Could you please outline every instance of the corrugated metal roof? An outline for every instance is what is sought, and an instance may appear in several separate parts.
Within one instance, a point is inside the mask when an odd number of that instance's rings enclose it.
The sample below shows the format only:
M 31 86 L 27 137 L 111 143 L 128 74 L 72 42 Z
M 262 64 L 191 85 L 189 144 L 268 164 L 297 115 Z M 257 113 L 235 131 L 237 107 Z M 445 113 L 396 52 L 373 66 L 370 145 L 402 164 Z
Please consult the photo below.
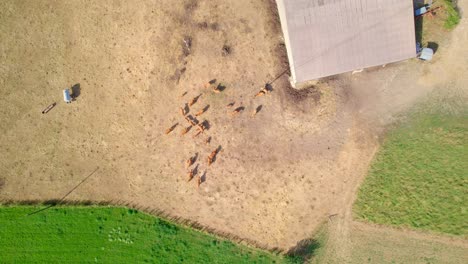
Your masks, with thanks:
M 363 68 L 380 65 L 415 57 L 415 33 L 412 0 L 277 0 L 282 27 L 285 38 L 293 79 L 297 83 Z

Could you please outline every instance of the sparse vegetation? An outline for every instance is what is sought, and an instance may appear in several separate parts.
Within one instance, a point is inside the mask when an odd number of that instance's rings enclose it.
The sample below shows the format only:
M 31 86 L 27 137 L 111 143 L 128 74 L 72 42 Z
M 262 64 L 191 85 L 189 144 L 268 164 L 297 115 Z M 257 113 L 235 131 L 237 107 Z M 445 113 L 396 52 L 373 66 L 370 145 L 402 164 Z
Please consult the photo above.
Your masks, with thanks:
M 466 223 L 468 217 L 466 205 L 468 201 L 466 191 L 468 184 L 466 173 L 468 169 L 466 159 L 468 155 L 468 123 L 465 115 L 446 115 L 434 114 L 417 114 L 409 121 L 398 128 L 390 132 L 371 168 L 368 177 L 359 192 L 358 198 L 355 204 L 355 211 L 358 218 L 377 223 L 409 227 L 464 236 L 468 234 Z
M 2 262 L 9 263 L 72 263 L 83 262 L 126 263 L 272 263 L 290 263 L 294 260 L 288 257 L 240 245 L 188 228 L 131 209 L 107 207 L 54 207 L 39 213 L 28 216 L 26 215 L 40 208 L 32 206 L 15 206 L 11 207 L 0 207 L 0 249 Z
M 448 29 L 452 29 L 459 23 L 460 17 L 459 13 L 458 12 L 455 8 L 455 5 L 453 0 L 444 0 L 445 6 L 447 13 L 447 17 L 444 24 L 444 27 Z

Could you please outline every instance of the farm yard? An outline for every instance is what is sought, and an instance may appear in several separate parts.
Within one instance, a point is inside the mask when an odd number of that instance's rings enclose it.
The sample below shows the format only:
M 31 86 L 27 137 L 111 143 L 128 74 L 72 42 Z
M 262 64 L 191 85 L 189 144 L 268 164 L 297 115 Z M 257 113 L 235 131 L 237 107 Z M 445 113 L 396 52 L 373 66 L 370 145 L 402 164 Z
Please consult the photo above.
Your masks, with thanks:
M 329 227 L 329 237 L 323 252 L 324 264 L 353 257 L 358 264 L 366 257 L 358 252 L 372 250 L 367 242 L 379 239 L 391 247 L 406 245 L 414 246 L 421 235 L 392 229 L 387 240 L 385 234 L 353 221 L 351 209 L 358 189 L 390 125 L 403 118 L 405 112 L 429 95 L 438 104 L 448 98 L 458 98 L 456 106 L 466 107 L 468 58 L 463 44 L 467 41 L 465 18 L 451 33 L 438 34 L 425 31 L 424 41 L 437 40 L 438 50 L 432 62 L 424 63 L 414 60 L 369 69 L 357 75 L 345 74 L 326 78 L 307 89 L 297 90 L 289 86 L 286 52 L 274 1 L 142 0 L 130 1 L 0 1 L 0 134 L 0 201 L 39 201 L 53 200 L 102 202 L 118 205 L 129 205 L 147 212 L 162 212 L 170 218 L 187 219 L 227 237 L 231 236 L 250 244 L 287 251 L 304 244 L 325 221 Z M 457 254 L 467 247 L 465 241 L 423 237 L 442 247 L 458 246 L 452 251 Z M 63 102 L 61 90 L 72 87 L 73 100 L 69 105 Z M 263 260 L 284 258 L 263 252 Z M 57 104 L 45 114 L 40 112 L 53 103 Z M 448 102 L 443 106 L 450 110 L 455 106 Z M 59 207 L 47 212 L 63 213 Z M 417 261 L 425 263 L 423 255 Z M 465 254 L 457 259 L 467 259 Z
M 343 109 L 344 91 L 327 89 L 325 85 L 314 90 L 299 92 L 288 87 L 285 74 L 274 82 L 268 95 L 254 97 L 265 85 L 287 69 L 278 21 L 274 15 L 274 2 L 241 2 L 227 5 L 224 1 L 184 1 L 175 6 L 171 1 L 141 1 L 132 3 L 91 1 L 92 13 L 82 8 L 80 0 L 65 3 L 2 1 L 2 39 L 7 53 L 3 53 L 1 104 L 2 136 L 1 168 L 2 182 L 0 198 L 6 200 L 44 200 L 60 198 L 98 167 L 97 172 L 66 198 L 72 200 L 107 201 L 114 204 L 130 203 L 145 208 L 162 210 L 174 216 L 190 219 L 224 232 L 255 241 L 270 247 L 293 247 L 299 237 L 304 238 L 321 222 L 329 210 L 332 192 L 336 194 L 342 179 L 325 179 L 339 173 L 340 150 L 348 136 L 347 128 L 351 123 L 344 112 L 337 114 L 337 108 Z M 201 94 L 187 114 L 192 116 L 205 107 L 210 106 L 197 120 L 206 121 L 207 127 L 203 135 L 194 138 L 196 127 L 182 137 L 181 131 L 190 125 L 181 114 L 179 109 Z M 196 155 L 197 176 L 203 174 L 203 183 L 197 188 L 198 179 L 187 182 L 186 160 Z M 79 83 L 80 93 L 70 105 L 61 102 L 62 89 Z M 225 90 L 217 93 L 204 85 L 213 80 Z M 211 167 L 207 163 L 208 156 L 221 146 Z M 58 104 L 45 115 L 40 112 L 53 101 Z M 231 112 L 242 106 L 243 111 L 234 117 Z M 166 136 L 166 130 L 177 123 L 175 130 Z M 261 110 L 252 118 L 252 112 L 260 106 Z M 336 139 L 328 140 L 328 135 L 336 135 Z M 22 31 L 21 35 L 7 33 Z M 238 17 L 231 17 L 234 9 Z M 225 106 L 234 102 L 232 109 Z M 209 144 L 204 143 L 211 136 Z

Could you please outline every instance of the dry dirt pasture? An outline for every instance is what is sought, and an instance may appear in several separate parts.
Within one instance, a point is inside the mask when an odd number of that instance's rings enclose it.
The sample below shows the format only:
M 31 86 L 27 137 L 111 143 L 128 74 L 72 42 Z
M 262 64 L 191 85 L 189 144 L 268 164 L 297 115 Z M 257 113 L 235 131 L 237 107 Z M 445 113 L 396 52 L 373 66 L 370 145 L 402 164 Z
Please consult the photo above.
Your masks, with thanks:
M 344 261 L 327 261 L 323 259 L 321 263 L 351 263 L 355 264 L 368 263 L 412 263 L 416 264 L 439 263 L 449 263 L 464 264 L 468 259 L 468 254 L 466 244 L 461 241 L 446 239 L 441 239 L 437 237 L 432 237 L 415 232 L 392 229 L 380 226 L 376 226 L 360 223 L 354 223 L 350 233 L 351 237 L 351 251 L 350 258 Z
M 286 74 L 276 79 L 288 66 L 274 0 L 210 1 L 206 0 L 118 1 L 30 1 L 8 0 L 0 2 L 0 200 L 43 200 L 60 198 L 97 167 L 98 171 L 66 199 L 130 203 L 146 208 L 157 209 L 266 246 L 286 249 L 311 236 L 314 230 L 331 215 L 347 218 L 357 188 L 378 145 L 382 130 L 400 113 L 448 80 L 457 80 L 459 87 L 466 87 L 466 56 L 459 56 L 449 49 L 450 41 L 438 48 L 444 58 L 425 64 L 412 60 L 370 70 L 358 75 L 347 74 L 324 80 L 313 89 L 297 91 L 289 87 Z M 178 109 L 198 95 L 199 99 L 190 109 L 190 116 L 209 105 L 208 110 L 196 119 L 209 123 L 208 128 L 201 136 L 194 138 L 196 127 L 181 137 L 181 130 L 188 126 Z M 186 159 L 197 154 L 198 174 L 206 172 L 203 183 L 197 188 L 196 180 L 187 183 Z M 71 104 L 63 103 L 62 90 L 79 83 L 79 94 Z M 221 93 L 214 93 L 203 85 L 213 78 L 225 88 Z M 253 97 L 266 83 L 273 80 L 272 93 L 257 98 Z M 231 102 L 245 110 L 233 118 L 226 105 Z M 207 156 L 219 146 L 221 150 L 212 166 L 207 165 Z M 48 114 L 41 114 L 42 109 L 54 102 L 58 103 Z M 176 130 L 167 136 L 165 130 L 177 123 Z M 249 116 L 259 105 L 262 109 L 253 119 Z M 209 144 L 203 143 L 207 137 L 212 137 Z M 456 51 L 466 55 L 461 46 Z

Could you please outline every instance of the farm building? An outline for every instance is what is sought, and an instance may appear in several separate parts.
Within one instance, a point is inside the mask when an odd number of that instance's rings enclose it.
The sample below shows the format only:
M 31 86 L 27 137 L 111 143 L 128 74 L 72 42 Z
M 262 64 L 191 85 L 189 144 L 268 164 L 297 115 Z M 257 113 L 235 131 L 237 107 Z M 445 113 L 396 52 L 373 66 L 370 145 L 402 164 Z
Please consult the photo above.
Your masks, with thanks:
M 416 56 L 415 31 L 412 0 L 277 0 L 279 13 L 291 70 L 292 83 L 296 84 L 311 80 L 346 72 L 408 59 Z

